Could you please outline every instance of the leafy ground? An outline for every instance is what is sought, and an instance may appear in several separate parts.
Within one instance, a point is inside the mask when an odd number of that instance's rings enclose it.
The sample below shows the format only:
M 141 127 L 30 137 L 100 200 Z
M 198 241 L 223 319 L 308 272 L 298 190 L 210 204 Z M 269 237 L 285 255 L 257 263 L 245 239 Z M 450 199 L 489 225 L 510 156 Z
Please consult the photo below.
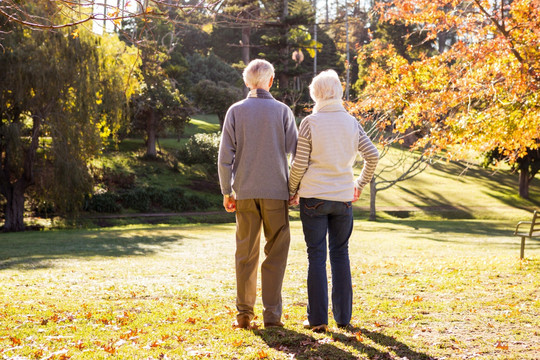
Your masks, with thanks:
M 0 359 L 200 359 L 537 359 L 540 350 L 540 241 L 527 243 L 526 260 L 520 261 L 518 239 L 511 236 L 515 223 L 508 221 L 389 219 L 373 223 L 357 218 L 351 244 L 351 257 L 355 294 L 354 299 L 353 330 L 339 331 L 332 320 L 328 334 L 315 334 L 301 327 L 305 315 L 306 289 L 305 283 L 306 257 L 299 221 L 292 222 L 293 237 L 284 286 L 284 329 L 233 330 L 235 288 L 233 267 L 234 251 L 234 224 L 200 225 L 143 225 L 91 230 L 73 230 L 4 234 L 0 238 Z M 259 300 L 256 313 L 261 312 Z

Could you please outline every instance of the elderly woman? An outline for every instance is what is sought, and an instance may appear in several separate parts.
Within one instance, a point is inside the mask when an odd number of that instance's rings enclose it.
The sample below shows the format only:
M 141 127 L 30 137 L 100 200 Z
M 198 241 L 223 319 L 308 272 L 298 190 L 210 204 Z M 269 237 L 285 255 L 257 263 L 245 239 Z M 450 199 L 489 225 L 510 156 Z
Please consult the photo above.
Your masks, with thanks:
M 308 294 L 307 319 L 303 326 L 319 332 L 326 331 L 328 323 L 328 292 L 326 266 L 327 250 L 327 233 L 332 275 L 332 307 L 333 315 L 338 327 L 348 327 L 352 314 L 352 286 L 348 248 L 348 243 L 353 227 L 352 202 L 356 201 L 365 185 L 370 182 L 378 162 L 379 153 L 357 120 L 346 111 L 342 104 L 343 91 L 337 72 L 328 69 L 315 77 L 310 86 L 310 95 L 316 103 L 312 114 L 303 119 L 300 125 L 296 154 L 292 164 L 289 186 L 290 204 L 297 204 L 299 197 L 300 213 L 309 261 L 307 282 Z M 353 167 L 358 152 L 364 159 L 364 165 L 360 176 L 354 180 Z

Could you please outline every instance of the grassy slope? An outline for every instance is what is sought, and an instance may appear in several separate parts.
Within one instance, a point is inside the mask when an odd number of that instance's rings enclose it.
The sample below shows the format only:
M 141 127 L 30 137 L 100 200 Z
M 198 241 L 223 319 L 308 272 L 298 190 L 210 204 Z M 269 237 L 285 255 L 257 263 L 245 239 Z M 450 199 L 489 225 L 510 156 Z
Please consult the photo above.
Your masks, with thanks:
M 198 359 L 430 359 L 536 359 L 540 349 L 540 243 L 534 240 L 526 246 L 527 261 L 519 261 L 518 240 L 511 236 L 511 223 L 493 221 L 486 225 L 475 220 L 387 220 L 378 222 L 357 221 L 351 242 L 351 263 L 354 287 L 353 330 L 338 330 L 331 319 L 331 333 L 315 335 L 301 326 L 305 313 L 306 294 L 305 277 L 307 263 L 300 222 L 292 222 L 292 240 L 283 292 L 285 329 L 279 330 L 233 331 L 235 287 L 234 272 L 234 224 L 169 226 L 131 226 L 92 231 L 76 230 L 2 234 L 0 252 L 0 356 L 4 358 L 44 358 L 103 359 L 107 358 L 138 359 Z M 260 293 L 256 310 L 261 324 Z

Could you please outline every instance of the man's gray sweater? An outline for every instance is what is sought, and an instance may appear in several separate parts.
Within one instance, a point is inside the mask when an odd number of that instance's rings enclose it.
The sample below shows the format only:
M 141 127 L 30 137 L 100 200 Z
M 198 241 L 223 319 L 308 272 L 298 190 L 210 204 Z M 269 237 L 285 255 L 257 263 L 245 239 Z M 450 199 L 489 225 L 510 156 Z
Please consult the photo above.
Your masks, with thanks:
M 247 98 L 232 105 L 226 115 L 223 128 L 218 161 L 218 170 L 222 194 L 229 195 L 234 191 L 237 200 L 250 199 L 272 199 L 289 200 L 288 183 L 289 167 L 287 155 L 295 153 L 298 133 L 293 113 L 289 107 L 273 98 L 269 92 L 261 89 L 251 91 Z

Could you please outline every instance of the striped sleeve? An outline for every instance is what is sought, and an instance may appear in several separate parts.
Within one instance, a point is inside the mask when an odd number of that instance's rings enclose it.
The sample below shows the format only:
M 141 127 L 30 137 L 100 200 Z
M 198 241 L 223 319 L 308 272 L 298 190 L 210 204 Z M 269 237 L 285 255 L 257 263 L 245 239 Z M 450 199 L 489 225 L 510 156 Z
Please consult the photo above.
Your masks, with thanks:
M 301 180 L 306 172 L 309 162 L 312 147 L 311 140 L 311 133 L 309 125 L 307 121 L 303 121 L 300 125 L 296 153 L 292 163 L 289 181 L 289 193 L 292 197 L 296 194 Z
M 360 175 L 356 181 L 356 186 L 361 190 L 370 182 L 374 174 L 379 158 L 379 153 L 375 146 L 371 141 L 368 136 L 363 129 L 359 122 L 358 125 L 359 137 L 358 150 L 364 160 L 364 165 L 362 171 Z

